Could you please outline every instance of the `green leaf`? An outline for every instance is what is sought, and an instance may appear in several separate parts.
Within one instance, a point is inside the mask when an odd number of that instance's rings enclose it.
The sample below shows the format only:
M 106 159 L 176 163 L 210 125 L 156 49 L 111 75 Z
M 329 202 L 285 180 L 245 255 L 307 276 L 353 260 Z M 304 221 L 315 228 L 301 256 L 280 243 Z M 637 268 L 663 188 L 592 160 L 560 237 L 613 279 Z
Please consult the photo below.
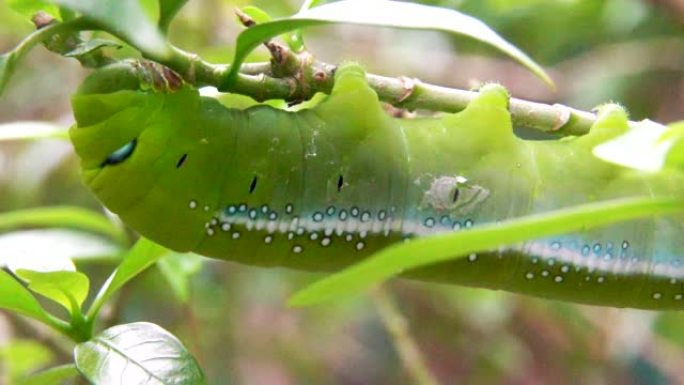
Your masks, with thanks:
M 45 0 L 5 0 L 9 7 L 23 16 L 30 21 L 34 14 L 40 11 L 47 13 L 56 19 L 60 19 L 60 13 L 58 7 Z
M 61 384 L 67 379 L 80 375 L 74 364 L 67 364 L 50 368 L 35 374 L 27 378 L 21 382 L 21 385 L 57 385 Z
M 51 323 L 48 315 L 30 292 L 15 279 L 5 271 L 0 270 L 0 308 L 6 309 L 12 311 L 25 315 L 46 323 Z
M 85 18 L 94 22 L 107 31 L 129 43 L 157 60 L 166 59 L 171 53 L 169 45 L 154 23 L 152 23 L 137 0 L 53 0 L 58 4 L 62 5 L 74 11 L 80 12 Z
M 247 29 L 238 36 L 235 54 L 229 73 L 219 89 L 224 92 L 234 83 L 242 63 L 248 54 L 262 42 L 277 35 L 300 28 L 329 24 L 345 23 L 394 28 L 443 31 L 451 34 L 468 36 L 497 48 L 522 64 L 552 87 L 554 83 L 541 67 L 520 50 L 505 40 L 481 21 L 453 10 L 409 3 L 387 0 L 344 0 L 327 4 L 300 12 L 292 17 L 257 25 Z
M 16 231 L 0 235 L 0 266 L 5 266 L 12 271 L 22 269 L 46 272 L 53 271 L 76 271 L 73 260 L 84 260 L 107 257 L 114 258 L 120 255 L 120 249 L 105 239 L 91 234 L 70 230 L 50 228 L 51 229 L 43 229 Z
M 27 121 L 18 121 L 20 122 L 15 122 L 0 124 L 0 141 L 27 140 L 53 138 L 68 140 L 68 131 L 61 126 L 49 122 Z
M 168 332 L 155 324 L 141 322 L 115 326 L 104 331 L 89 341 L 77 345 L 74 352 L 77 368 L 91 383 L 100 385 L 141 384 L 206 385 L 205 377 L 196 361 L 178 339 Z
M 163 256 L 167 255 L 169 250 L 151 241 L 141 237 L 132 248 L 128 252 L 120 265 L 107 281 L 101 289 L 88 312 L 88 318 L 93 319 L 101 307 L 109 298 L 114 293 L 122 287 L 127 282 L 153 264 Z
M 169 26 L 171 22 L 178 12 L 185 4 L 189 0 L 159 0 L 159 4 L 160 12 L 158 26 L 165 34 L 168 30 Z
M 191 278 L 201 270 L 202 266 L 202 257 L 194 254 L 189 254 L 173 253 L 159 261 L 157 265 L 159 269 L 170 285 L 174 293 L 181 302 L 187 303 L 190 296 L 189 284 Z
M 384 280 L 402 273 L 407 270 L 442 262 L 459 259 L 467 255 L 484 250 L 489 250 L 527 240 L 587 229 L 621 221 L 642 217 L 666 214 L 684 210 L 684 201 L 660 198 L 629 198 L 582 205 L 508 220 L 498 223 L 486 225 L 462 232 L 442 234 L 420 238 L 388 247 L 376 253 L 367 259 L 340 272 L 314 283 L 294 295 L 288 303 L 292 306 L 306 306 L 330 300 L 361 291 Z
M 29 289 L 50 299 L 61 305 L 73 315 L 81 314 L 81 306 L 88 295 L 89 287 L 89 280 L 87 276 L 79 272 L 71 271 L 42 272 L 20 269 L 15 272 L 19 277 L 28 282 Z
M 88 40 L 79 44 L 72 50 L 64 54 L 65 57 L 77 57 L 81 56 L 86 55 L 95 51 L 102 48 L 109 47 L 122 48 L 123 46 L 115 41 L 104 39 L 99 39 L 94 39 Z
M 100 234 L 107 236 L 121 244 L 126 244 L 128 241 L 128 237 L 123 229 L 112 222 L 103 215 L 87 210 L 76 207 L 64 206 L 55 206 L 18 210 L 0 214 L 0 231 L 12 230 L 20 228 L 31 227 L 62 227 L 83 230 Z
M 12 383 L 20 383 L 20 380 L 36 370 L 47 365 L 54 360 L 54 356 L 50 349 L 35 341 L 29 340 L 15 340 L 4 346 L 0 347 L 0 358 L 7 364 L 2 367 L 7 371 Z

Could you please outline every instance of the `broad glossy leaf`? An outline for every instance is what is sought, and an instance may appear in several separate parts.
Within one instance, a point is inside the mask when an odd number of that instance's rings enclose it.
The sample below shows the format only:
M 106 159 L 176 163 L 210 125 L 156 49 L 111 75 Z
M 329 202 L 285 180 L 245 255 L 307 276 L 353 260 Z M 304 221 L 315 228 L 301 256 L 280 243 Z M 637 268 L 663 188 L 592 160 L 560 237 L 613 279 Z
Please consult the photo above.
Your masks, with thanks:
M 63 384 L 64 381 L 68 379 L 80 375 L 75 365 L 71 364 L 67 365 L 64 365 L 53 367 L 37 373 L 27 378 L 21 382 L 21 385 L 58 385 Z
M 501 37 L 480 20 L 453 10 L 410 3 L 387 0 L 344 0 L 304 10 L 290 18 L 277 20 L 248 28 L 238 36 L 235 55 L 229 75 L 220 89 L 225 90 L 234 82 L 240 67 L 246 56 L 256 47 L 264 41 L 279 34 L 301 28 L 320 25 L 345 23 L 394 28 L 440 31 L 473 38 L 496 48 L 521 63 L 548 84 L 553 85 L 552 81 L 542 68 L 519 49 Z
M 72 10 L 79 12 L 88 19 L 98 24 L 109 32 L 123 39 L 139 49 L 149 53 L 156 59 L 166 58 L 170 53 L 170 49 L 165 39 L 156 26 L 147 16 L 137 0 L 55 0 L 55 2 Z
M 75 349 L 75 361 L 78 369 L 91 383 L 101 385 L 140 384 L 198 385 L 207 384 L 204 375 L 193 357 L 177 338 L 159 326 L 149 323 L 133 323 L 111 327 L 89 341 L 77 345 Z
M 29 291 L 5 271 L 0 270 L 0 308 L 13 311 L 36 319 L 48 323 L 50 322 L 47 314 L 38 302 Z
M 72 314 L 79 314 L 81 306 L 88 294 L 89 288 L 89 280 L 87 276 L 81 273 L 73 271 L 65 271 L 41 272 L 21 269 L 15 272 L 19 277 L 28 282 L 29 289 L 50 299 L 60 304 L 68 311 Z
M 103 215 L 92 211 L 76 207 L 64 206 L 52 206 L 13 211 L 0 214 L 0 230 L 5 231 L 28 227 L 59 227 L 79 229 L 104 235 L 122 244 L 127 243 L 127 236 L 122 228 L 113 223 Z
M 441 234 L 417 239 L 385 248 L 367 259 L 340 272 L 314 283 L 294 295 L 288 303 L 292 306 L 306 306 L 353 294 L 408 270 L 450 260 L 456 260 L 472 253 L 489 250 L 527 240 L 592 228 L 630 219 L 684 211 L 684 202 L 678 200 L 655 198 L 630 198 L 583 205 L 509 220 L 456 233 Z

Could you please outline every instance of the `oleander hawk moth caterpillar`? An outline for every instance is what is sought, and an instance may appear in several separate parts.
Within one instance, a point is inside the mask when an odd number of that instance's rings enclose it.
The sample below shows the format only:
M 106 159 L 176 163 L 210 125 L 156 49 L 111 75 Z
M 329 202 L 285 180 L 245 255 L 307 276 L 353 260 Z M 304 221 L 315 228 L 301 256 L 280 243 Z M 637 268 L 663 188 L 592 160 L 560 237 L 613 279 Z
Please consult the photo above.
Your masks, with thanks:
M 277 266 L 314 271 L 337 271 L 395 242 L 440 232 L 461 231 L 474 226 L 588 202 L 635 196 L 680 196 L 684 188 L 684 177 L 671 169 L 649 174 L 606 162 L 592 156 L 592 148 L 628 130 L 627 114 L 617 106 L 604 107 L 588 135 L 555 141 L 528 141 L 513 135 L 506 90 L 499 86 L 486 86 L 463 112 L 407 120 L 388 116 L 357 64 L 339 67 L 331 94 L 314 108 L 291 112 L 261 105 L 242 110 L 228 108 L 185 84 L 163 92 L 140 87 L 139 79 L 126 67 L 102 69 L 90 76 L 72 100 L 76 123 L 69 134 L 81 162 L 83 179 L 103 204 L 141 234 L 169 248 L 253 265 Z M 405 273 L 410 278 L 505 290 L 555 299 L 608 306 L 654 309 L 684 309 L 684 241 L 681 215 L 627 221 L 607 227 L 546 239 L 540 239 Z

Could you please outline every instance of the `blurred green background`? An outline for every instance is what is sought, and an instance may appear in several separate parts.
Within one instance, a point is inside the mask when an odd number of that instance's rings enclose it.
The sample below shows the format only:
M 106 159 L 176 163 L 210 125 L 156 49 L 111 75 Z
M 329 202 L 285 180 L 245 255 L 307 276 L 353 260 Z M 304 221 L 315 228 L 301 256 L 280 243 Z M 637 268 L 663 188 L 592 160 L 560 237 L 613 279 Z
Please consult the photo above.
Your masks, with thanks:
M 334 64 L 346 60 L 360 61 L 371 72 L 391 76 L 407 76 L 442 85 L 468 89 L 489 79 L 503 83 L 516 97 L 588 109 L 611 100 L 625 105 L 635 120 L 647 118 L 664 123 L 684 119 L 684 0 L 427 0 L 422 2 L 457 9 L 478 17 L 545 66 L 559 86 L 554 93 L 520 66 L 470 41 L 449 38 L 439 34 L 343 26 L 310 29 L 304 33 L 310 51 L 320 59 Z M 170 281 L 168 271 L 154 268 L 126 287 L 105 311 L 106 325 L 138 321 L 155 322 L 179 336 L 199 360 L 212 384 L 414 384 L 397 355 L 392 338 L 377 313 L 377 301 L 365 296 L 309 309 L 287 309 L 286 298 L 317 276 L 288 270 L 256 268 L 225 262 L 191 258 L 176 260 L 176 270 L 191 277 L 186 293 L 182 283 Z M 636 311 L 575 305 L 497 292 L 394 280 L 385 288 L 395 300 L 431 372 L 444 384 L 684 384 L 684 313 Z M 70 204 L 102 211 L 99 204 L 80 183 L 75 157 L 67 141 L 45 141 L 0 143 L 0 210 L 4 212 L 29 207 Z M 24 60 L 0 101 L 0 123 L 22 120 L 51 121 L 68 128 L 72 122 L 68 99 L 86 73 L 76 62 L 37 48 Z M 232 13 L 236 6 L 255 5 L 275 16 L 286 16 L 298 10 L 299 1 L 254 0 L 191 0 L 172 25 L 171 41 L 214 62 L 229 62 L 233 51 L 232 42 L 241 29 Z M 12 370 L 69 361 L 69 346 L 42 327 L 8 313 L 0 312 L 0 384 Z M 34 28 L 0 1 L 0 51 L 7 51 Z M 77 264 L 98 285 L 117 262 L 82 260 Z M 268 52 L 260 49 L 252 58 L 266 61 Z M 50 349 L 46 350 L 29 341 L 37 341 Z

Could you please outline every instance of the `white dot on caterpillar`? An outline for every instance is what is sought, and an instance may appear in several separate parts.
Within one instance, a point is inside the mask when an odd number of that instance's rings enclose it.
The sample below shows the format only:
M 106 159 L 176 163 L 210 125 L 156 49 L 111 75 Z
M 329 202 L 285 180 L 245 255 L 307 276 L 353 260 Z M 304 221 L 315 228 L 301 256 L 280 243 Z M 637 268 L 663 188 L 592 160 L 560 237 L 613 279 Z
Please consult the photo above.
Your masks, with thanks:
M 210 222 L 211 226 L 216 226 L 218 223 L 218 219 L 216 218 L 212 218 L 212 220 Z
M 368 232 L 364 230 L 364 231 L 359 232 L 359 238 L 361 239 L 365 239 L 367 236 Z
M 684 297 L 684 295 L 680 294 L 676 294 L 674 297 L 675 300 L 679 300 L 678 301 L 683 299 Z
M 625 241 L 622 242 L 622 249 L 627 249 L 629 246 L 629 242 L 625 240 Z
M 532 272 L 528 272 L 527 274 L 526 272 L 525 278 L 529 280 L 533 279 L 534 278 L 534 274 Z
M 236 232 L 232 233 L 232 238 L 234 239 L 238 239 L 240 237 L 240 233 L 239 232 Z
M 287 214 L 291 214 L 293 211 L 293 205 L 291 204 L 287 204 L 285 208 L 285 211 Z
M 273 240 L 273 237 L 271 235 L 267 235 L 266 237 L 265 235 L 264 241 L 266 244 L 270 244 Z
M 670 281 L 670 283 L 674 285 L 677 284 L 677 279 L 675 278 L 671 278 Z
M 188 207 L 191 209 L 193 209 L 197 208 L 197 204 L 198 205 L 196 201 L 194 200 L 190 200 L 192 201 L 189 201 Z
M 327 237 L 323 237 L 320 242 L 323 247 L 327 246 L 331 244 L 331 239 Z
M 356 245 L 356 249 L 360 251 L 361 250 L 365 247 L 365 244 L 362 242 L 357 242 Z
M 653 293 L 652 297 L 654 300 L 658 300 L 662 298 L 662 294 L 658 292 L 654 292 L 656 293 Z
M 371 216 L 370 212 L 366 211 L 365 211 L 361 214 L 361 218 L 360 218 L 362 222 L 366 222 L 370 220 Z
M 333 234 L 334 230 L 333 228 L 326 228 L 324 231 L 324 235 L 327 236 L 331 236 Z
M 476 255 L 478 254 L 473 253 L 468 256 L 468 260 L 471 262 L 472 262 L 476 261 L 478 256 Z
M 316 232 L 312 233 L 311 232 L 310 236 L 309 236 L 312 241 L 316 241 L 314 240 L 318 239 L 318 233 L 314 233 Z
M 597 279 L 598 284 L 599 283 L 603 283 L 605 281 L 605 277 L 601 276 L 600 275 Z
M 262 205 L 261 209 L 262 213 L 267 214 L 269 210 L 268 205 L 264 205 L 266 204 Z
M 301 253 L 303 249 L 301 246 L 297 245 L 294 245 L 292 251 L 295 253 Z
M 214 234 L 215 233 L 213 228 L 207 228 L 207 233 L 209 236 L 213 236 Z
M 288 240 L 293 240 L 295 234 L 293 232 L 289 232 L 287 235 Z
M 350 211 L 350 214 L 355 217 L 359 215 L 359 209 L 356 207 L 352 207 Z
M 563 277 L 561 276 L 555 276 L 554 278 L 554 282 L 559 283 L 561 283 L 563 281 Z
M 322 221 L 324 217 L 323 213 L 319 212 L 315 212 L 312 217 L 312 219 L 316 222 L 320 222 Z
M 229 223 L 222 223 L 221 228 L 222 231 L 226 232 L 230 230 L 231 228 L 231 224 Z
M 568 273 L 570 269 L 571 268 L 567 265 L 565 265 L 561 267 L 561 272 L 566 273 Z
M 549 271 L 545 270 L 544 269 L 541 273 L 542 276 L 544 277 L 548 277 L 549 275 Z
M 203 208 L 203 209 L 205 212 L 210 210 L 210 207 L 207 205 L 206 204 Z
M 353 240 L 353 235 L 351 234 L 347 234 L 345 238 L 347 242 L 349 242 Z
M 305 231 L 306 230 L 302 227 L 298 227 L 300 228 L 297 228 L 296 233 L 298 235 L 303 235 Z

